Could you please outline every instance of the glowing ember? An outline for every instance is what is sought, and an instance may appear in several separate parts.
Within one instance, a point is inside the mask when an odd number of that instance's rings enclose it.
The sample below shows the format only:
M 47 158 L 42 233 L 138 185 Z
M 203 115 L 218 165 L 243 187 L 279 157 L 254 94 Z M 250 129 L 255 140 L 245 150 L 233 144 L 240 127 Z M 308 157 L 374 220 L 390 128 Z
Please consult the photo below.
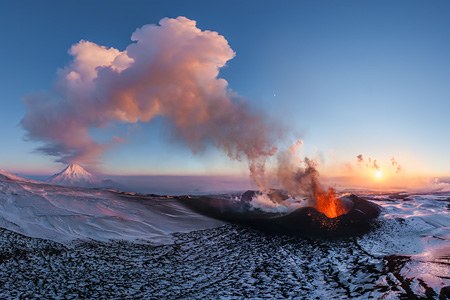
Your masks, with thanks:
M 336 196 L 335 190 L 330 187 L 327 191 L 323 190 L 320 186 L 316 185 L 312 187 L 313 189 L 314 196 L 316 200 L 316 204 L 315 208 L 320 212 L 324 214 L 329 218 L 335 218 L 347 213 L 347 208 L 343 204 Z

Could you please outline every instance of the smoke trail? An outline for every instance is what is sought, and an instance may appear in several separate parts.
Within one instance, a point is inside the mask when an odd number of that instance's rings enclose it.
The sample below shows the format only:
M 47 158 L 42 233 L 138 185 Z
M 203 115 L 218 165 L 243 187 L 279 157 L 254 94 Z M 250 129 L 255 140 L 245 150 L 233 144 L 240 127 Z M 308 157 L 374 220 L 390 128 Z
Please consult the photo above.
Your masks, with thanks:
M 398 173 L 402 171 L 402 167 L 401 166 L 395 157 L 393 157 L 390 159 L 392 167 L 393 167 L 397 170 L 394 172 Z
M 358 163 L 362 163 L 364 160 L 364 158 L 362 154 L 358 154 L 360 155 L 357 155 L 357 159 Z
M 378 159 L 373 159 L 370 157 L 369 156 L 366 160 L 362 154 L 360 154 L 356 156 L 357 162 L 359 165 L 364 164 L 367 168 L 376 170 L 380 170 L 380 166 L 377 160 Z
M 376 159 L 369 158 L 365 159 L 363 155 L 361 154 L 360 154 L 356 156 L 357 162 L 359 165 L 363 165 L 367 168 L 376 170 L 380 170 L 381 168 L 378 160 Z M 390 158 L 391 165 L 394 169 L 395 167 L 395 173 L 399 173 L 403 170 L 397 159 L 394 157 Z
M 302 161 L 297 152 L 304 142 L 298 141 L 286 151 L 278 153 L 277 178 L 281 186 L 293 197 L 306 197 L 309 205 L 314 207 L 325 215 L 330 218 L 334 218 L 346 213 L 348 209 L 336 196 L 335 190 L 332 188 L 325 189 L 320 182 L 317 162 L 306 157 Z
M 247 160 L 251 176 L 261 192 L 267 192 L 269 184 L 265 172 L 266 160 L 277 152 L 276 143 L 281 137 L 279 127 L 269 123 L 263 115 L 240 102 L 235 94 L 229 90 L 227 81 L 219 77 L 219 71 L 235 54 L 224 37 L 213 31 L 203 31 L 196 26 L 196 22 L 183 17 L 174 19 L 164 18 L 156 25 L 146 25 L 136 30 L 131 37 L 132 43 L 122 51 L 83 40 L 71 47 L 69 54 L 73 56 L 72 62 L 58 73 L 58 78 L 51 92 L 30 95 L 26 99 L 27 112 L 21 123 L 28 139 L 44 143 L 37 151 L 57 158 L 57 162 L 92 163 L 108 148 L 123 141 L 120 137 L 114 137 L 110 142 L 100 143 L 91 136 L 90 131 L 116 123 L 130 123 L 149 122 L 157 116 L 163 116 L 176 137 L 187 144 L 193 152 L 200 152 L 211 143 L 222 150 L 232 159 Z M 302 162 L 296 153 L 303 142 L 299 141 L 285 152 L 281 152 L 278 157 L 278 178 L 282 186 L 293 196 L 306 196 L 317 209 L 332 217 L 343 213 L 332 189 L 326 191 L 320 186 L 315 162 L 306 158 Z
M 265 186 L 264 177 L 265 160 L 276 152 L 275 142 L 280 132 L 267 122 L 264 116 L 241 103 L 228 88 L 228 82 L 219 76 L 219 71 L 235 54 L 224 37 L 213 31 L 203 31 L 197 27 L 195 21 L 182 17 L 174 19 L 164 18 L 156 25 L 146 25 L 136 30 L 131 37 L 132 43 L 123 51 L 82 40 L 71 47 L 69 54 L 73 56 L 73 61 L 59 72 L 57 81 L 50 92 L 33 94 L 25 98 L 27 112 L 21 123 L 26 132 L 27 139 L 44 143 L 38 151 L 54 157 L 59 162 L 93 163 L 109 147 L 121 140 L 117 137 L 107 143 L 99 143 L 88 132 L 94 128 L 101 128 L 115 122 L 127 123 L 148 122 L 157 116 L 166 117 L 175 136 L 186 143 L 195 152 L 203 150 L 210 143 L 221 149 L 232 159 L 247 159 L 252 176 L 259 186 Z

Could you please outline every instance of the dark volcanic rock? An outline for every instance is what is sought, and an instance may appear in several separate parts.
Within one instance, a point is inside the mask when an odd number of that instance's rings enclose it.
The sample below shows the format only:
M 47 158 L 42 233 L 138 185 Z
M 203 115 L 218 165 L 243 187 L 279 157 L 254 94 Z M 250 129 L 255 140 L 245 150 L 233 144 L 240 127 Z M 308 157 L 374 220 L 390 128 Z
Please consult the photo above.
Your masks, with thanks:
M 256 197 L 257 191 L 249 190 L 245 192 L 241 195 L 241 201 L 245 203 L 250 203 L 252 200 L 255 195 Z
M 283 201 L 289 198 L 289 195 L 285 192 L 281 190 L 275 189 L 271 189 L 268 194 L 269 197 L 273 200 L 278 203 Z M 249 191 L 244 192 L 241 197 L 241 201 L 245 203 L 250 203 L 255 196 L 259 194 L 261 194 L 261 192 L 252 190 L 247 190 Z
M 381 211 L 381 207 L 374 203 L 357 196 L 353 194 L 349 195 L 351 196 L 347 196 L 348 199 L 353 202 L 353 206 L 351 210 L 347 214 L 343 215 L 343 219 L 351 221 L 351 220 L 355 221 L 360 220 L 368 220 L 376 218 L 380 215 Z
M 370 229 L 370 223 L 379 216 L 381 209 L 378 205 L 355 195 L 351 195 L 341 198 L 342 203 L 348 207 L 348 213 L 332 219 L 329 218 L 312 207 L 306 207 L 300 208 L 288 214 L 264 212 L 251 206 L 251 200 L 259 192 L 253 191 L 246 191 L 242 196 L 240 201 L 232 200 L 225 198 L 208 196 L 196 197 L 179 197 L 180 202 L 197 212 L 215 218 L 235 223 L 244 224 L 261 229 L 274 232 L 302 233 L 344 235 L 362 232 Z M 284 200 L 288 196 L 277 190 L 273 190 L 268 197 Z
M 174 245 L 151 246 L 124 242 L 101 243 L 93 241 L 81 242 L 69 247 L 45 240 L 26 237 L 7 230 L 0 229 L 0 251 L 3 255 L 0 264 L 0 299 L 263 299 L 414 299 L 425 298 L 416 291 L 425 290 L 429 299 L 446 299 L 450 293 L 447 286 L 436 293 L 423 282 L 412 282 L 399 271 L 406 260 L 392 256 L 386 258 L 369 255 L 361 246 L 358 238 L 349 238 L 338 240 L 308 239 L 291 236 L 270 235 L 252 229 L 234 225 L 226 225 L 218 228 L 176 235 Z

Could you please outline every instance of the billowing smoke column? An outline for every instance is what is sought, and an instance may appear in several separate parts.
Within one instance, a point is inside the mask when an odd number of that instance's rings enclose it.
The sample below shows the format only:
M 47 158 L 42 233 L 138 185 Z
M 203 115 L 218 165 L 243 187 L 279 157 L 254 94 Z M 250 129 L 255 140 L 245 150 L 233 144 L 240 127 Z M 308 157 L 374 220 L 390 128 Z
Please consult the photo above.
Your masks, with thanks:
M 132 43 L 123 51 L 106 47 L 87 41 L 82 41 L 72 46 L 69 52 L 73 57 L 73 61 L 59 72 L 57 81 L 50 92 L 30 95 L 26 99 L 27 112 L 21 123 L 28 139 L 45 143 L 38 151 L 56 157 L 57 162 L 92 164 L 109 147 L 122 141 L 119 136 L 106 143 L 99 143 L 89 134 L 92 129 L 101 128 L 117 122 L 126 123 L 149 122 L 157 116 L 164 117 L 176 137 L 187 144 L 195 153 L 202 150 L 210 143 L 221 149 L 232 159 L 248 161 L 251 176 L 262 192 L 269 192 L 265 171 L 266 160 L 277 152 L 276 143 L 282 133 L 260 113 L 251 109 L 239 101 L 238 97 L 228 89 L 227 81 L 219 77 L 219 71 L 235 54 L 224 37 L 213 31 L 203 31 L 196 27 L 196 22 L 183 17 L 174 19 L 164 18 L 156 25 L 146 25 L 135 31 L 131 37 Z M 296 152 L 303 143 L 299 141 L 287 151 L 279 153 L 277 178 L 281 186 L 293 196 L 307 196 L 313 206 L 331 218 L 346 212 L 341 209 L 332 189 L 324 190 L 319 183 L 315 164 L 312 160 L 296 158 Z
M 277 151 L 274 145 L 279 133 L 265 121 L 263 116 L 239 102 L 229 89 L 227 81 L 218 77 L 219 71 L 235 54 L 224 37 L 213 31 L 203 31 L 196 27 L 196 22 L 184 17 L 174 19 L 164 18 L 156 25 L 146 25 L 136 30 L 131 37 L 132 43 L 123 52 L 83 40 L 72 46 L 69 52 L 73 57 L 73 62 L 58 72 L 58 79 L 51 92 L 30 95 L 26 99 L 27 112 L 21 123 L 28 139 L 45 143 L 37 150 L 53 157 L 59 162 L 93 163 L 109 147 L 118 141 L 100 143 L 94 140 L 89 131 L 94 128 L 100 128 L 115 122 L 129 123 L 148 122 L 157 116 L 164 116 L 176 137 L 184 141 L 194 152 L 202 150 L 210 143 L 225 151 L 232 159 L 247 159 L 252 176 L 258 185 L 264 186 L 264 167 L 266 159 Z
M 333 188 L 324 189 L 320 183 L 319 178 L 319 174 L 316 161 L 307 158 L 301 159 L 298 153 L 299 149 L 304 143 L 300 140 L 295 143 L 286 151 L 280 151 L 278 155 L 277 174 L 277 178 L 281 186 L 293 197 L 300 196 L 305 197 L 309 200 L 309 204 L 330 218 L 334 218 L 346 213 L 348 210 L 337 197 Z

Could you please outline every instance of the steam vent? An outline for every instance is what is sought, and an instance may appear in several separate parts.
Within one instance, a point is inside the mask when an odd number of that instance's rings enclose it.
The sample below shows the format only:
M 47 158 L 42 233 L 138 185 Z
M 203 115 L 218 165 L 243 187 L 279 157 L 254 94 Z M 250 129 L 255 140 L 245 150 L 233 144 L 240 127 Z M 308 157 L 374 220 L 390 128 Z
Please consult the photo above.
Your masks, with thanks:
M 317 208 L 309 206 L 300 207 L 290 212 L 269 212 L 256 208 L 252 204 L 252 199 L 260 193 L 255 191 L 247 191 L 241 195 L 240 200 L 231 200 L 228 198 L 217 196 L 179 197 L 179 201 L 193 210 L 204 215 L 229 222 L 241 224 L 253 227 L 262 230 L 276 233 L 307 234 L 330 236 L 336 236 L 351 235 L 365 232 L 370 229 L 373 222 L 379 215 L 381 211 L 380 206 L 362 198 L 352 194 L 344 197 L 337 198 L 341 206 L 345 207 L 346 212 L 334 218 L 330 218 L 324 213 L 320 212 Z M 279 191 L 273 191 L 266 195 L 275 201 L 287 199 L 287 195 Z

